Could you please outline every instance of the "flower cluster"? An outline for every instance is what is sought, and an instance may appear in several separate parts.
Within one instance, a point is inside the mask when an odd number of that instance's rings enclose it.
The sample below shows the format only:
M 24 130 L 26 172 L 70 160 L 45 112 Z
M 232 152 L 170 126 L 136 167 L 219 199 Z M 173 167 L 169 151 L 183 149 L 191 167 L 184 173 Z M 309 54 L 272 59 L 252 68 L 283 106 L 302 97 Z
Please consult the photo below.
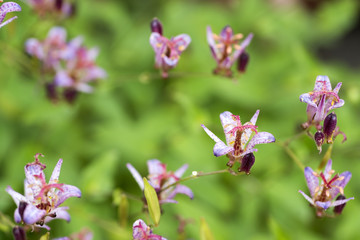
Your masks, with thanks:
M 95 61 L 98 54 L 98 49 L 94 48 L 88 49 L 82 45 L 83 41 L 82 37 L 73 38 L 70 42 L 65 41 L 67 35 L 66 30 L 60 27 L 53 27 L 49 32 L 47 38 L 42 41 L 32 38 L 27 40 L 26 44 L 26 49 L 27 53 L 35 57 L 41 61 L 42 65 L 42 72 L 50 74 L 52 81 L 46 84 L 46 87 L 49 98 L 54 101 L 58 100 L 58 95 L 57 88 L 63 88 L 62 94 L 68 102 L 72 102 L 75 98 L 78 92 L 92 92 L 92 88 L 88 83 L 98 79 L 102 79 L 106 77 L 106 72 L 101 68 L 96 65 Z
M 26 0 L 26 3 L 38 14 L 42 17 L 46 16 L 44 15 L 48 15 L 55 16 L 61 18 L 65 18 L 73 15 L 75 11 L 75 4 L 67 0 Z
M 45 176 L 43 170 L 47 167 L 38 160 L 40 154 L 36 154 L 34 163 L 30 163 L 25 166 L 25 174 L 26 178 L 25 183 L 25 196 L 15 191 L 9 186 L 6 189 L 16 203 L 17 207 L 14 214 L 15 221 L 19 223 L 23 222 L 24 224 L 33 226 L 34 227 L 41 227 L 49 230 L 50 228 L 45 224 L 54 219 L 63 219 L 70 222 L 70 216 L 67 211 L 69 207 L 59 207 L 63 202 L 70 197 L 81 197 L 81 192 L 77 187 L 70 185 L 59 183 L 59 177 L 62 163 L 62 159 L 60 159 L 55 167 L 48 183 L 46 183 Z
M 336 174 L 333 178 L 332 176 L 335 172 L 332 168 L 332 160 L 330 159 L 327 164 L 325 168 L 324 172 L 318 173 L 314 172 L 310 167 L 306 167 L 304 171 L 305 178 L 310 192 L 311 197 L 310 197 L 300 190 L 299 191 L 305 198 L 316 210 L 317 216 L 321 217 L 325 216 L 325 210 L 331 207 L 335 207 L 333 211 L 337 214 L 340 214 L 344 207 L 346 202 L 350 200 L 354 199 L 354 197 L 348 198 L 346 199 L 344 195 L 344 189 L 351 177 L 351 173 L 347 171 L 340 174 Z
M 185 34 L 181 34 L 175 37 L 169 39 L 163 36 L 163 30 L 161 22 L 156 18 L 151 22 L 151 30 L 152 32 L 150 38 L 150 43 L 153 48 L 155 52 L 155 66 L 157 69 L 161 69 L 163 78 L 168 78 L 168 70 L 176 66 L 180 58 L 181 53 L 187 48 L 191 41 L 190 35 Z
M 244 72 L 249 59 L 249 55 L 245 52 L 245 48 L 249 45 L 253 37 L 253 34 L 249 34 L 239 45 L 239 41 L 243 38 L 243 34 L 233 34 L 233 29 L 229 26 L 225 26 L 219 35 L 213 33 L 209 25 L 207 28 L 207 40 L 210 47 L 212 56 L 217 61 L 217 66 L 214 70 L 214 74 L 221 74 L 231 78 L 232 74 L 231 68 L 235 61 L 238 61 L 238 69 L 240 72 Z
M 177 184 L 174 186 L 169 187 L 180 179 L 188 167 L 187 163 L 174 172 L 168 171 L 166 169 L 166 164 L 161 163 L 159 160 L 154 159 L 147 161 L 149 175 L 148 176 L 149 182 L 156 192 L 158 196 L 159 202 L 160 204 L 167 203 L 178 203 L 174 198 L 178 193 L 188 195 L 192 200 L 194 196 L 190 188 L 183 185 Z M 143 179 L 136 169 L 129 163 L 126 165 L 141 189 L 144 190 L 144 184 Z
M 3 22 L 5 18 L 7 13 L 12 12 L 16 12 L 21 11 L 21 9 L 20 5 L 14 2 L 5 2 L 7 3 L 3 3 L 0 7 L 0 28 L 4 26 L 12 21 L 18 17 L 16 16 L 15 16 L 9 19 L 4 22 Z M 1 0 L 0 2 L 2 2 Z
M 335 113 L 328 114 L 332 109 L 339 108 L 343 106 L 345 102 L 338 95 L 342 82 L 338 83 L 336 87 L 333 90 L 328 76 L 317 76 L 315 84 L 314 90 L 308 93 L 302 94 L 299 101 L 307 103 L 307 116 L 308 120 L 302 125 L 304 129 L 307 129 L 314 125 L 317 131 L 314 135 L 314 140 L 320 152 L 321 152 L 321 148 L 324 142 L 329 143 L 333 143 L 333 138 L 340 134 L 344 135 L 344 142 L 346 138 L 345 134 L 338 129 L 337 125 L 337 117 Z
M 203 124 L 202 126 L 207 134 L 213 139 L 216 143 L 214 147 L 214 155 L 217 157 L 225 155 L 229 158 L 228 166 L 232 167 L 235 162 L 239 162 L 240 166 L 239 171 L 243 171 L 249 174 L 251 168 L 255 161 L 255 157 L 253 153 L 257 151 L 254 147 L 255 145 L 268 143 L 275 142 L 275 138 L 271 133 L 265 132 L 258 132 L 257 129 L 256 122 L 260 111 L 258 109 L 253 116 L 250 121 L 242 125 L 240 118 L 240 116 L 234 115 L 230 112 L 227 111 L 220 114 L 220 118 L 224 131 L 226 138 L 226 144 L 207 128 Z
M 143 220 L 139 219 L 135 221 L 133 225 L 133 239 L 136 240 L 147 240 L 145 239 L 152 240 L 167 240 L 167 239 L 159 235 L 153 234 L 151 228 L 147 226 L 145 222 Z

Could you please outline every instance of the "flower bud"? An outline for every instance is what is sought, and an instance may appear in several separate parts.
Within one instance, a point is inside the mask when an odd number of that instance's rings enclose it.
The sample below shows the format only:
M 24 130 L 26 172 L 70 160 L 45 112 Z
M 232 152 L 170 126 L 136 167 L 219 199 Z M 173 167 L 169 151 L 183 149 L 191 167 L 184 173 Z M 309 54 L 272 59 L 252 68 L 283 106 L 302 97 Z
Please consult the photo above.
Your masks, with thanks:
M 18 212 L 19 210 L 19 214 L 21 218 L 22 219 L 23 219 L 23 215 L 26 207 L 28 204 L 27 202 L 22 201 L 19 203 Z
M 151 31 L 154 32 L 156 32 L 160 34 L 161 36 L 163 32 L 162 29 L 162 25 L 160 21 L 156 18 L 155 18 L 151 21 L 150 28 L 151 26 Z
M 242 159 L 241 165 L 239 169 L 238 168 L 239 172 L 240 172 L 244 171 L 246 174 L 250 174 L 250 170 L 253 165 L 255 161 L 255 157 L 253 153 L 249 153 L 245 155 Z
M 329 113 L 331 114 L 327 115 L 324 121 L 323 130 L 324 133 L 327 141 L 327 143 L 332 143 L 332 136 L 336 127 L 337 123 L 337 117 L 335 113 Z
M 18 226 L 15 226 L 13 229 L 13 235 L 15 240 L 26 240 L 26 234 L 23 228 Z
M 55 0 L 55 6 L 56 10 L 61 11 L 63 4 L 63 0 Z
M 317 148 L 320 152 L 320 154 L 322 150 L 322 146 L 324 142 L 325 138 L 325 136 L 323 132 L 319 131 L 317 131 L 314 136 L 314 138 Z
M 237 66 L 237 70 L 242 73 L 244 73 L 246 69 L 247 65 L 249 61 L 249 55 L 248 53 L 244 51 L 239 57 L 238 59 Z
M 53 83 L 48 83 L 45 85 L 47 96 L 50 100 L 55 102 L 56 100 L 57 102 L 57 94 L 56 87 L 55 83 L 51 82 Z
M 63 95 L 67 102 L 71 104 L 72 103 L 74 102 L 78 94 L 77 90 L 70 88 L 68 88 L 64 90 Z
M 338 215 L 341 214 L 346 204 L 346 203 L 339 205 L 334 207 L 334 213 Z M 343 200 L 347 198 L 343 195 L 339 195 L 336 199 L 336 201 L 339 200 Z

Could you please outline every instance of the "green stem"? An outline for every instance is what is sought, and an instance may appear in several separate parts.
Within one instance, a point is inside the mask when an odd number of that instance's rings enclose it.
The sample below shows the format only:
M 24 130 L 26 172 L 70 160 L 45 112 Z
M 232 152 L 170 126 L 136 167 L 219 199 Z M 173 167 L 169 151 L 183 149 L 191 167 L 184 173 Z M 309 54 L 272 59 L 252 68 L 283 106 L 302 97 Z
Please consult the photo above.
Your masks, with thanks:
M 330 144 L 330 145 L 321 161 L 317 169 L 318 172 L 320 172 L 325 166 L 328 161 L 331 157 L 333 146 L 333 144 Z
M 160 190 L 163 191 L 164 191 L 180 183 L 190 180 L 198 178 L 204 176 L 214 175 L 216 174 L 225 173 L 227 172 L 235 176 L 244 174 L 244 172 L 237 173 L 230 168 L 225 169 L 216 171 L 214 171 L 205 173 L 201 172 L 193 171 L 191 175 L 187 177 L 180 179 L 177 181 L 169 185 L 162 189 Z
M 298 157 L 295 154 L 289 147 L 287 141 L 283 142 L 285 143 L 277 142 L 277 144 L 283 148 L 288 155 L 302 171 L 303 171 L 305 167 Z

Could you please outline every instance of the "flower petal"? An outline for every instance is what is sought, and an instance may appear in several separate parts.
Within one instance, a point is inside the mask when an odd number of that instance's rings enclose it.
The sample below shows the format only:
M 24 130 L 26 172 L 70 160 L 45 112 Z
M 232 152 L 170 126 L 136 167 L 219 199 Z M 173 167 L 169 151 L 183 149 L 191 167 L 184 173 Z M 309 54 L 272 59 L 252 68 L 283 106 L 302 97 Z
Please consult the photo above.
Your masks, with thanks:
M 69 75 L 66 71 L 62 70 L 58 70 L 56 74 L 54 80 L 54 81 L 57 86 L 65 87 L 69 87 L 73 86 L 74 82 L 74 81 Z
M 333 90 L 334 93 L 338 94 L 339 91 L 341 87 L 342 83 L 343 82 L 339 82 Z
M 336 186 L 334 187 L 333 187 L 329 190 L 331 198 L 333 199 L 340 193 L 340 189 L 338 188 L 344 189 L 347 184 L 350 180 L 352 176 L 351 172 L 347 171 L 342 173 L 338 176 L 343 179 L 341 180 L 337 180 L 333 182 L 332 186 Z
M 336 206 L 341 205 L 349 201 L 354 199 L 354 197 L 350 197 L 352 198 L 349 198 L 341 200 L 334 201 L 331 205 L 331 207 L 335 207 Z
M 304 191 L 299 190 L 299 193 L 301 193 L 307 201 L 311 203 L 313 206 L 314 204 L 314 202 L 312 198 L 311 198 L 303 192 Z
M 22 220 L 19 212 L 19 208 L 16 208 L 14 214 L 14 219 L 16 223 L 20 223 Z
M 214 156 L 218 157 L 221 156 L 222 156 L 229 153 L 235 149 L 232 147 L 228 147 L 230 146 L 225 145 L 225 143 L 221 141 L 221 142 L 216 143 L 213 150 Z
M 253 35 L 251 32 L 243 41 L 240 46 L 240 48 L 235 51 L 232 56 L 230 60 L 226 65 L 226 67 L 230 68 L 233 64 L 245 50 L 246 48 L 250 43 L 253 37 Z
M 250 121 L 253 125 L 256 125 L 256 122 L 259 115 L 260 110 L 257 110 L 253 116 Z
M 332 91 L 332 89 L 330 81 L 328 77 L 329 76 L 322 75 L 318 75 L 320 76 L 317 76 L 314 88 L 314 91 Z
M 184 165 L 177 170 L 176 170 L 174 174 L 177 178 L 181 178 L 184 173 L 187 169 L 189 165 L 188 164 L 184 164 Z
M 246 151 L 253 149 L 254 146 L 258 144 L 264 144 L 274 142 L 276 141 L 274 136 L 270 133 L 266 132 L 260 132 L 256 134 L 255 134 L 250 141 L 249 141 L 247 146 L 246 147 Z
M 60 158 L 56 165 L 52 173 L 51 177 L 49 181 L 49 184 L 58 183 L 59 178 L 61 169 L 61 166 L 63 162 L 62 158 L 61 160 Z
M 42 45 L 37 39 L 31 38 L 26 41 L 25 46 L 26 52 L 31 55 L 36 56 L 38 59 L 43 60 L 45 57 L 44 50 Z
M 314 171 L 309 167 L 305 167 L 304 171 L 305 179 L 306 179 L 307 185 L 309 189 L 311 197 L 314 197 L 315 191 L 316 189 L 319 185 L 319 180 L 317 176 L 316 176 Z
M 50 214 L 54 214 L 56 215 L 55 217 L 51 217 L 47 216 L 44 221 L 45 223 L 49 222 L 54 219 L 62 219 L 67 221 L 68 223 L 70 220 L 70 214 L 66 211 L 70 208 L 68 207 L 59 207 L 50 212 Z
M 315 108 L 317 108 L 317 106 L 313 101 L 312 96 L 308 93 L 307 93 L 300 95 L 300 97 L 299 98 L 301 102 L 304 102 Z
M 226 141 L 227 145 L 231 145 L 229 144 L 235 141 L 235 135 L 233 134 L 228 134 L 233 128 L 237 126 L 237 123 L 233 117 L 233 115 L 231 112 L 227 111 L 221 113 L 220 116 L 221 123 L 223 127 L 226 138 Z
M 319 207 L 324 208 L 322 209 L 327 210 L 330 206 L 331 208 L 332 203 L 331 205 L 331 201 L 322 202 L 318 201 L 316 201 L 315 204 Z
M 332 161 L 333 160 L 329 159 L 325 167 L 324 172 L 325 179 L 329 179 L 333 172 L 332 169 Z
M 133 225 L 133 236 L 134 240 L 140 240 L 147 239 L 147 235 L 152 233 L 151 229 L 149 228 L 148 227 L 143 220 L 139 219 L 135 221 Z
M 28 204 L 25 209 L 23 215 L 23 220 L 25 224 L 29 224 L 30 225 L 35 223 L 39 221 L 46 215 L 46 211 L 45 210 L 41 210 L 37 208 L 33 205 L 32 204 Z
M 206 127 L 204 127 L 206 126 L 202 124 L 201 126 L 202 126 L 205 131 L 216 143 L 218 142 L 222 142 L 219 138 Z
M 14 2 L 4 2 L 0 7 L 0 23 L 3 22 L 4 18 L 5 18 L 6 14 L 10 12 L 21 11 L 21 9 L 20 5 Z M 17 17 L 13 17 L 2 24 L 1 23 L 0 28 L 10 22 Z
M 182 185 L 176 185 L 175 189 L 171 192 L 167 198 L 168 199 L 172 199 L 178 194 L 182 194 L 186 195 L 191 199 L 193 199 L 194 195 L 192 191 L 189 187 Z
M 134 178 L 135 180 L 138 184 L 141 190 L 144 190 L 144 185 L 143 180 L 141 176 L 137 170 L 129 163 L 126 164 L 126 165 L 128 169 Z
M 28 199 L 27 201 L 26 197 L 19 193 L 15 191 L 9 186 L 6 189 L 6 190 L 11 197 L 12 197 L 16 205 L 19 206 L 20 201 L 28 202 Z
M 67 199 L 70 197 L 76 197 L 80 198 L 81 197 L 81 193 L 80 189 L 76 187 L 71 185 L 63 184 L 61 187 L 61 189 L 64 191 L 58 191 L 57 193 L 58 197 L 58 201 L 54 204 L 55 208 L 59 206 L 61 204 Z

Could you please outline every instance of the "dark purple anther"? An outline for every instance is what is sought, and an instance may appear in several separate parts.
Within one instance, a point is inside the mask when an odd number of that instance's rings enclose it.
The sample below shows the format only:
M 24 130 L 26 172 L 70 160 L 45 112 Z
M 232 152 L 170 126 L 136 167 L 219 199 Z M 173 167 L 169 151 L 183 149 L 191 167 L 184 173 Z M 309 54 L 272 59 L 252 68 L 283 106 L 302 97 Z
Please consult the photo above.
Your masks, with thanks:
M 327 115 L 324 121 L 323 130 L 324 133 L 328 143 L 331 143 L 332 141 L 332 136 L 337 124 L 337 117 L 335 113 L 329 113 L 331 114 Z
M 151 26 L 151 30 L 152 32 L 156 32 L 160 34 L 161 36 L 163 32 L 162 27 L 162 25 L 160 21 L 156 18 L 155 18 L 151 21 L 150 28 Z
M 238 59 L 237 70 L 242 73 L 244 73 L 246 69 L 247 65 L 249 61 L 249 55 L 248 53 L 244 51 L 239 57 Z
M 63 3 L 63 0 L 55 0 L 55 6 L 56 10 L 61 11 Z
M 338 215 L 339 214 L 341 214 L 346 204 L 346 203 L 339 205 L 334 207 L 334 213 Z M 343 195 L 340 195 L 336 198 L 336 202 L 338 200 L 343 200 L 347 198 Z
M 23 219 L 23 215 L 26 207 L 28 204 L 27 202 L 21 201 L 19 204 L 18 210 L 19 212 L 20 217 L 21 215 L 21 219 Z
M 242 159 L 241 165 L 239 169 L 238 168 L 239 172 L 240 172 L 244 171 L 246 174 L 250 174 L 250 170 L 253 165 L 255 161 L 255 157 L 253 153 L 249 153 L 245 155 Z
M 13 229 L 13 235 L 15 240 L 26 240 L 26 234 L 23 228 L 18 226 L 15 226 Z

